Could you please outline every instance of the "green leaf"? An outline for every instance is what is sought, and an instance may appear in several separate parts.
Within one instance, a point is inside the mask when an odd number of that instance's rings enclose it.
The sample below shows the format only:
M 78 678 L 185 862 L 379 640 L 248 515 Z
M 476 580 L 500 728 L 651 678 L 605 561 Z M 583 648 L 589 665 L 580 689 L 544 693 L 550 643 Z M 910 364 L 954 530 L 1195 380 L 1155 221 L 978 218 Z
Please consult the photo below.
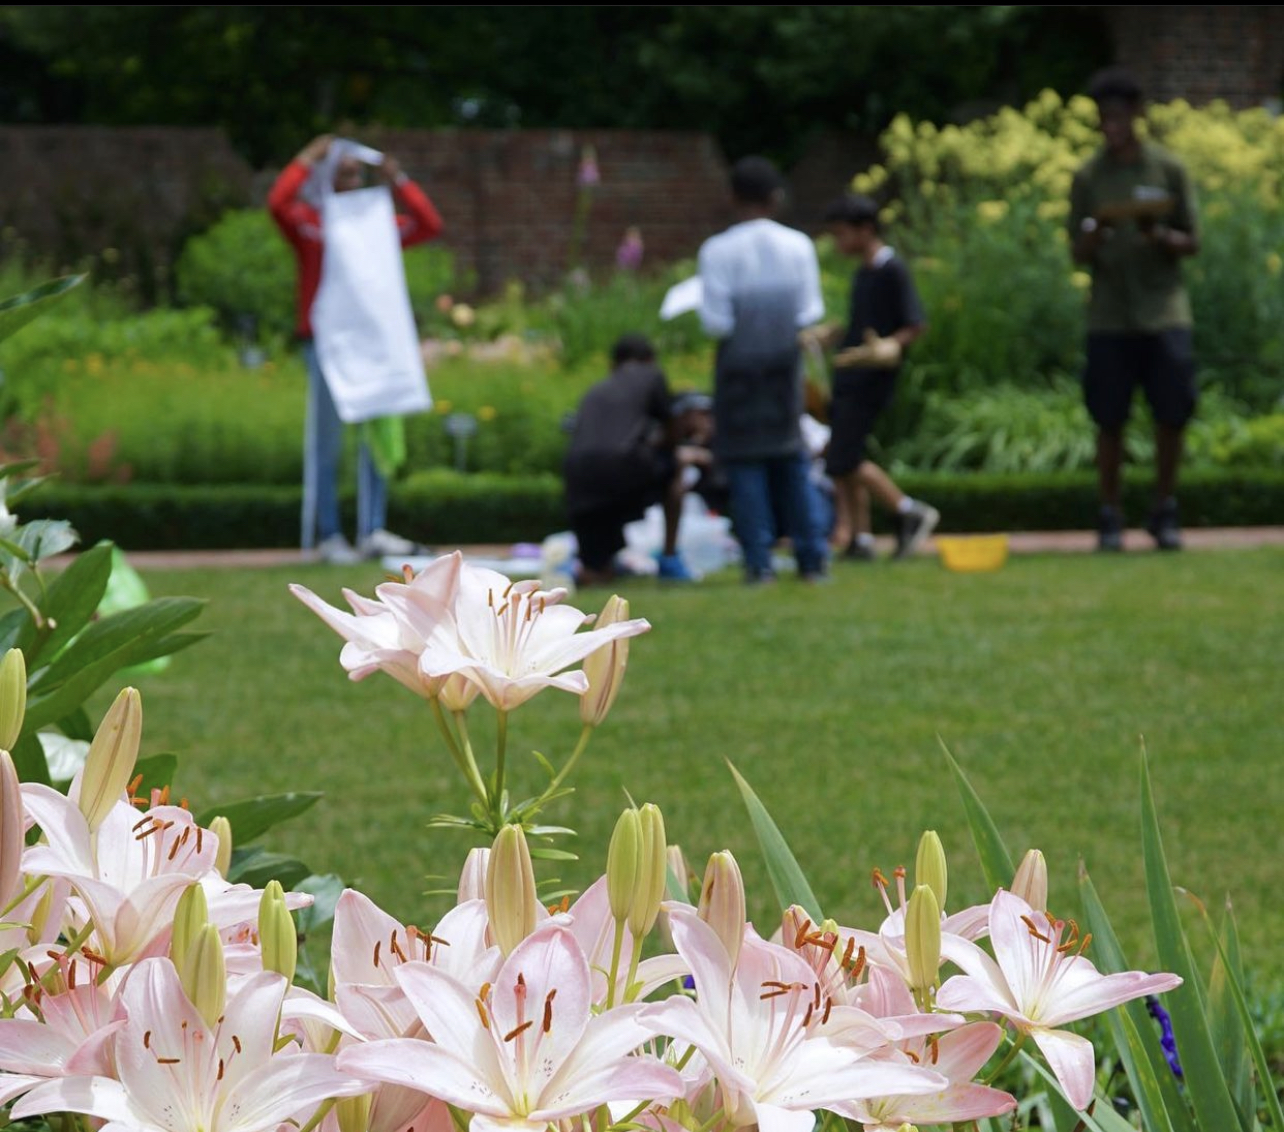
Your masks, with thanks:
M 41 284 L 35 288 L 11 297 L 0 302 L 0 342 L 21 329 L 61 297 L 88 277 L 86 273 L 58 277 Z
M 1011 859 L 995 824 L 978 796 L 944 742 L 937 738 L 956 782 L 988 888 L 992 891 L 1010 886 L 1015 872 Z
M 41 745 L 34 732 L 26 732 L 19 738 L 11 752 L 19 780 L 23 782 L 34 782 L 51 786 L 48 763 Z
M 35 629 L 29 613 L 25 608 L 19 607 L 9 611 L 0 620 L 0 653 L 6 652 L 12 647 L 24 648 L 24 643 L 34 639 Z
M 43 461 L 38 458 L 31 458 L 26 460 L 16 461 L 6 464 L 0 465 L 0 488 L 5 488 L 4 480 L 21 475 L 39 466 Z M 0 493 L 0 498 L 5 497 Z
M 292 792 L 274 795 L 267 795 L 209 807 L 197 816 L 198 824 L 207 827 L 216 816 L 223 815 L 231 825 L 235 845 L 239 846 L 247 844 L 274 826 L 301 814 L 318 802 L 324 796 L 319 792 Z
M 287 892 L 311 875 L 311 870 L 302 862 L 288 856 L 257 849 L 237 859 L 236 851 L 227 879 L 233 883 L 243 883 L 262 889 L 272 880 L 277 880 Z
M 159 658 L 171 656 L 205 639 L 211 635 L 209 631 L 197 630 L 170 634 L 139 649 L 136 656 L 126 668 L 132 670 Z
M 178 762 L 177 756 L 172 753 L 162 753 L 138 760 L 135 766 L 135 774 L 143 776 L 136 794 L 141 797 L 149 797 L 151 789 L 162 789 L 167 786 L 173 787 L 173 781 Z
M 67 716 L 58 721 L 58 728 L 67 738 L 84 742 L 92 742 L 94 734 L 94 728 L 83 706 L 76 709 Z
M 1239 1020 L 1230 981 L 1233 977 L 1242 987 L 1243 975 L 1237 930 L 1228 897 L 1220 937 L 1221 945 L 1209 979 L 1209 1022 L 1214 1044 L 1234 1101 L 1242 1116 L 1253 1111 L 1253 1093 L 1248 1052 L 1245 1045 L 1245 1025 Z M 1252 1029 L 1251 1019 L 1246 1025 Z M 1210 920 L 1209 931 L 1214 930 Z
M 1262 1086 L 1263 1102 L 1270 1116 L 1270 1126 L 1274 1129 L 1284 1129 L 1284 1116 L 1271 1072 L 1271 1066 L 1259 1040 L 1243 988 L 1238 952 L 1238 939 L 1228 903 L 1226 918 L 1226 940 L 1215 930 L 1202 904 L 1200 908 L 1217 948 L 1222 981 L 1238 1015 L 1240 1042 L 1247 1041 L 1248 1049 Z M 1255 1109 L 1250 1088 L 1241 1119 L 1251 1120 Z M 1225 1025 L 1231 1024 L 1228 1018 Z
M 529 846 L 529 855 L 534 859 L 572 861 L 579 859 L 577 855 L 571 852 L 542 846 Z
M 1153 1021 L 1142 1002 L 1134 1000 L 1106 1013 L 1105 1017 L 1148 1132 L 1197 1132 L 1174 1076 L 1164 1057 Z M 1079 871 L 1079 893 L 1087 924 L 1092 934 L 1095 959 L 1102 973 L 1118 973 L 1130 969 L 1099 896 L 1082 862 Z
M 4 493 L 4 500 L 8 510 L 13 511 L 22 500 L 41 485 L 52 480 L 54 476 L 40 476 L 22 482 L 14 491 Z
M 1076 1112 L 1080 1122 L 1078 1126 L 1091 1132 L 1137 1132 L 1130 1123 L 1113 1110 L 1108 1099 L 1102 1104 L 1100 1089 L 1094 1091 L 1095 1112 L 1091 1113 L 1084 1112 Z M 1029 1054 L 1025 1049 L 1018 1054 L 1019 1059 L 1030 1067 L 1049 1085 L 1050 1091 L 1069 1107 L 1059 1083 L 1051 1072 L 1039 1061 Z
M 70 523 L 65 520 L 37 519 L 19 527 L 14 542 L 26 552 L 27 560 L 32 563 L 60 554 L 74 546 L 79 540 L 79 536 Z
M 310 894 L 314 899 L 312 905 L 295 911 L 299 930 L 305 936 L 319 931 L 327 924 L 333 921 L 336 905 L 346 887 L 344 881 L 337 874 L 310 875 L 294 886 L 294 891 Z
M 42 613 L 56 624 L 56 628 L 29 658 L 29 665 L 34 668 L 34 661 L 43 654 L 52 658 L 83 629 L 93 616 L 103 597 L 112 568 L 111 543 L 104 541 L 77 556 L 68 567 L 55 577 L 49 586 L 45 600 L 41 603 Z
M 1228 1132 L 1242 1126 L 1213 1045 L 1197 972 L 1177 906 L 1163 848 L 1144 748 L 1141 755 L 1142 845 L 1155 940 L 1162 968 L 1182 977 L 1183 984 L 1166 994 L 1166 1006 L 1172 1018 L 1174 1034 L 1182 1061 L 1185 1082 L 1194 1107 L 1197 1127 Z
M 765 860 L 769 877 L 783 910 L 795 904 L 803 908 L 815 923 L 823 921 L 820 904 L 780 831 L 753 789 L 728 759 L 728 765 L 738 785 Z
M 139 607 L 110 615 L 88 625 L 76 639 L 68 645 L 51 665 L 37 674 L 30 683 L 26 726 L 35 729 L 62 718 L 78 707 L 114 673 L 137 662 L 154 643 L 197 616 L 205 603 L 193 598 L 162 598 Z

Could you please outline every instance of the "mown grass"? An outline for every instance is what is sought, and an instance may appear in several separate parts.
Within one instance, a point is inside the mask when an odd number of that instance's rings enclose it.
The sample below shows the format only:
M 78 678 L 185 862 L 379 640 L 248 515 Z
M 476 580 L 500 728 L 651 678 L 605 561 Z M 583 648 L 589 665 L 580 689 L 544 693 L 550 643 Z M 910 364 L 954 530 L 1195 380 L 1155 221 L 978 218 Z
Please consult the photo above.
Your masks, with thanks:
M 578 829 L 581 861 L 560 871 L 565 881 L 581 886 L 604 867 L 606 842 L 626 794 L 662 805 L 670 834 L 698 869 L 712 850 L 730 847 L 742 862 L 758 927 L 769 931 L 776 911 L 726 759 L 758 789 L 794 848 L 828 914 L 845 923 L 875 927 L 881 907 L 869 881 L 871 869 L 910 865 L 921 829 L 938 829 L 951 856 L 951 908 L 984 898 L 979 869 L 937 739 L 949 745 L 993 814 L 1015 855 L 1037 845 L 1049 858 L 1053 910 L 1075 916 L 1075 869 L 1084 860 L 1136 965 L 1153 964 L 1140 862 L 1138 751 L 1146 743 L 1174 881 L 1217 907 L 1231 893 L 1254 982 L 1278 983 L 1284 971 L 1279 842 L 1281 551 L 1257 550 L 1122 557 L 1021 557 L 990 575 L 954 575 L 931 560 L 839 568 L 834 586 L 743 590 L 731 573 L 682 591 L 634 581 L 623 591 L 654 629 L 634 643 L 625 689 L 574 778 L 578 793 L 548 815 Z M 397 915 L 431 924 L 446 904 L 423 895 L 434 873 L 452 887 L 468 843 L 462 837 L 423 828 L 428 813 L 464 810 L 468 802 L 424 704 L 385 677 L 349 684 L 338 663 L 339 639 L 286 591 L 297 580 L 337 603 L 342 584 L 369 593 L 382 575 L 373 567 L 147 572 L 152 594 L 193 594 L 211 599 L 199 622 L 214 635 L 144 682 L 144 751 L 181 753 L 179 785 L 197 806 L 263 792 L 318 789 L 327 796 L 312 812 L 268 835 L 273 848 L 298 854 L 317 872 L 335 871 Z M 572 698 L 548 691 L 512 717 L 509 760 L 519 788 L 539 783 L 531 747 L 560 762 L 579 734 Z M 484 703 L 469 720 L 479 750 L 489 752 L 494 729 Z M 591 610 L 601 598 L 582 594 L 579 604 Z

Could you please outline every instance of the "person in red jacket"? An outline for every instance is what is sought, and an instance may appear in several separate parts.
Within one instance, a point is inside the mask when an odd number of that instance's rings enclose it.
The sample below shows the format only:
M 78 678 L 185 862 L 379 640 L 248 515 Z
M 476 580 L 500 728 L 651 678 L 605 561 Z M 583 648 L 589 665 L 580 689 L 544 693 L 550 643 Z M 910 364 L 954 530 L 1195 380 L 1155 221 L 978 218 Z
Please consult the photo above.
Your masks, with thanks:
M 416 554 L 417 545 L 386 530 L 387 484 L 365 442 L 360 445 L 358 476 L 358 529 L 355 549 L 342 534 L 338 500 L 338 477 L 344 428 L 317 359 L 310 316 L 321 278 L 324 236 L 312 180 L 316 166 L 326 157 L 334 138 L 323 134 L 304 147 L 279 175 L 267 198 L 269 212 L 295 252 L 297 264 L 297 335 L 302 344 L 309 377 L 305 440 L 302 544 L 305 550 L 315 547 L 324 561 L 347 565 L 367 558 Z M 442 220 L 429 198 L 401 169 L 396 159 L 385 154 L 378 173 L 392 190 L 397 210 L 397 222 L 402 248 L 430 240 L 442 232 Z M 335 167 L 333 187 L 337 193 L 364 187 L 367 166 L 353 157 L 344 157 Z

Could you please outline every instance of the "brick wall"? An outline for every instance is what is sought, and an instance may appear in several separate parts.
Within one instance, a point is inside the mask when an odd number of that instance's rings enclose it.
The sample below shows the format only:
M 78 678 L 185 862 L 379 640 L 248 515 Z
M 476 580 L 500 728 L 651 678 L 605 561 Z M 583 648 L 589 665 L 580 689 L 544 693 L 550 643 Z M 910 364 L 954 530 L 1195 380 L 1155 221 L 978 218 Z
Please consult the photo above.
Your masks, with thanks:
M 594 146 L 601 180 L 594 190 L 581 249 L 589 266 L 608 265 L 627 226 L 641 228 L 648 262 L 662 263 L 694 255 L 702 239 L 729 223 L 725 162 L 714 140 L 701 133 L 626 131 L 452 131 L 404 130 L 365 133 L 361 139 L 398 156 L 404 168 L 424 185 L 446 220 L 445 242 L 484 291 L 492 291 L 514 276 L 537 286 L 557 280 L 568 268 L 577 204 L 576 175 L 584 145 Z M 145 291 L 163 291 L 168 271 L 185 237 L 211 223 L 222 208 L 261 204 L 277 170 L 252 171 L 216 129 L 0 126 L 0 166 L 10 173 L 0 181 L 0 228 L 13 229 L 32 250 L 70 268 L 86 255 L 115 248 L 115 269 L 146 279 Z
M 168 270 L 185 236 L 212 223 L 224 208 L 249 202 L 252 172 L 217 129 L 150 127 L 143 128 L 0 126 L 0 167 L 6 171 L 0 182 L 0 228 L 26 242 L 27 250 L 54 261 L 55 269 L 74 268 L 84 256 L 112 249 L 114 270 L 142 280 L 145 298 L 165 285 Z
M 1120 5 L 1103 8 L 1111 30 L 1117 61 L 1135 72 L 1149 101 L 1165 101 L 1182 98 L 1196 105 L 1222 98 L 1238 109 L 1258 106 L 1280 98 L 1284 72 L 1284 7 L 1271 5 L 1171 6 Z

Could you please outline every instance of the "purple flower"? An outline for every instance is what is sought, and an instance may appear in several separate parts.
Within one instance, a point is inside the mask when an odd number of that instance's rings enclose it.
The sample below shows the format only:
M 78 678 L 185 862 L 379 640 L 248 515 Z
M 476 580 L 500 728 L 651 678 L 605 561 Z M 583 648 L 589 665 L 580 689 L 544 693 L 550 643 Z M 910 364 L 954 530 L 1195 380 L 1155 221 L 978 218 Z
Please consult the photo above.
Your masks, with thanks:
M 616 251 L 616 258 L 617 266 L 623 270 L 637 270 L 641 265 L 644 252 L 644 245 L 639 230 L 635 227 L 630 227 L 626 232 Z
M 1160 1025 L 1161 1033 L 1161 1045 L 1166 1059 L 1174 1075 L 1180 1079 L 1184 1076 L 1179 1059 L 1170 1016 L 1155 996 L 1147 996 L 1146 1001 L 1147 1010 Z
M 577 174 L 577 185 L 581 188 L 590 188 L 599 184 L 601 179 L 596 160 L 595 148 L 590 145 L 583 148 Z

